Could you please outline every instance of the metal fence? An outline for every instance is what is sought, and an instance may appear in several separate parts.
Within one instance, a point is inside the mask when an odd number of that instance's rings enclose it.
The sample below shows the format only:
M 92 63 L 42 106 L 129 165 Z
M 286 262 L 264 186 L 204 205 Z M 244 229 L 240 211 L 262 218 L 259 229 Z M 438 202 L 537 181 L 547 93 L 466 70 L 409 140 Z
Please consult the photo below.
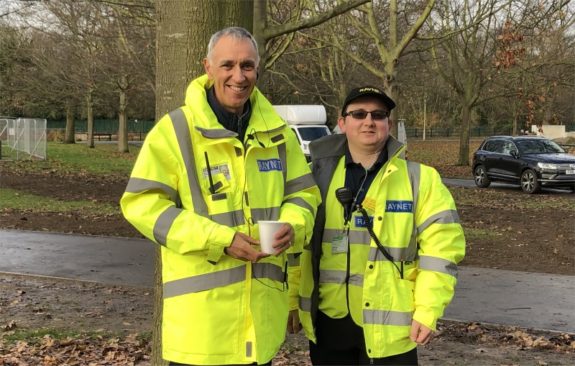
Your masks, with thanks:
M 117 133 L 119 127 L 119 123 L 117 119 L 95 119 L 93 128 L 95 133 Z M 154 126 L 155 122 L 154 120 L 139 120 L 137 119 L 133 120 L 131 119 L 127 121 L 127 131 L 133 133 L 148 133 L 150 129 Z M 48 129 L 66 129 L 66 120 L 48 120 Z M 75 128 L 75 132 L 80 133 L 85 133 L 87 130 L 87 124 L 86 120 L 74 120 Z
M 47 124 L 46 119 L 34 119 L 24 118 L 12 119 L 4 118 L 0 120 L 0 159 L 13 159 L 17 160 L 24 159 L 46 159 L 46 134 Z
M 470 137 L 482 137 L 494 135 L 512 135 L 512 128 L 508 127 L 499 128 L 487 127 L 474 127 L 470 129 Z M 427 128 L 425 131 L 425 138 L 458 138 L 460 133 L 460 128 L 441 128 L 436 127 L 432 128 Z M 407 137 L 418 138 L 423 138 L 424 132 L 422 128 L 406 128 Z
M 128 139 L 142 141 L 155 124 L 155 120 L 145 120 L 131 119 L 127 121 Z M 93 132 L 98 139 L 101 137 L 106 135 L 109 139 L 116 138 L 119 128 L 119 123 L 117 119 L 94 119 Z M 66 125 L 66 120 L 48 120 L 47 125 L 48 131 L 65 131 Z M 74 120 L 74 129 L 76 134 L 83 134 L 87 133 L 87 120 Z
M 470 127 L 470 138 L 477 137 L 483 137 L 497 135 L 512 135 L 513 131 L 511 126 L 495 126 L 491 127 L 485 126 L 479 127 Z M 460 127 L 453 128 L 447 127 L 434 127 L 425 129 L 425 138 L 458 138 L 460 133 Z M 408 138 L 423 138 L 424 132 L 422 128 L 412 128 L 406 127 L 405 131 Z M 575 131 L 575 124 L 568 124 L 566 127 L 566 132 Z
M 129 119 L 127 125 L 128 134 L 134 138 L 142 140 L 145 136 L 155 124 L 155 120 L 135 120 Z M 490 126 L 470 127 L 470 137 L 483 137 L 495 135 L 512 135 L 512 128 L 508 125 L 488 127 Z M 433 127 L 425 129 L 425 138 L 458 138 L 460 133 L 460 127 Z M 94 119 L 94 134 L 109 134 L 113 135 L 117 134 L 119 126 L 117 119 Z M 405 132 L 407 138 L 423 138 L 424 133 L 422 128 L 417 128 L 409 127 L 409 123 L 404 120 L 399 120 L 405 122 Z M 66 120 L 48 120 L 47 129 L 61 130 L 65 130 L 66 124 Z M 84 133 L 88 130 L 86 120 L 75 120 L 75 133 Z M 575 131 L 575 124 L 568 124 L 565 131 Z

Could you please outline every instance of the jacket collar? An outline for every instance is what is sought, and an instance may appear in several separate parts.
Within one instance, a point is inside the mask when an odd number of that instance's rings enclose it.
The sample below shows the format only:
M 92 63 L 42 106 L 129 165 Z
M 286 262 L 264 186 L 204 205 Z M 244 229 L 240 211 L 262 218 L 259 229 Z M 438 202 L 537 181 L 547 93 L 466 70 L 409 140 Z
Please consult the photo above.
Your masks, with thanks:
M 310 143 L 310 151 L 312 160 L 328 158 L 338 158 L 345 155 L 348 150 L 347 141 L 345 134 L 337 134 L 333 135 L 329 135 L 321 138 Z M 389 136 L 386 145 L 388 160 L 390 160 L 401 153 L 401 151 L 406 147 L 392 136 Z
M 212 85 L 207 91 L 207 100 L 219 123 L 225 128 L 238 134 L 239 139 L 243 140 L 249 121 L 251 114 L 251 103 L 249 98 L 245 104 L 242 115 L 239 116 L 234 113 L 228 111 L 222 107 L 216 97 L 214 88 Z
M 207 75 L 203 75 L 192 81 L 188 87 L 186 93 L 185 103 L 194 115 L 193 122 L 195 128 L 202 131 L 203 135 L 228 137 L 233 134 L 227 133 L 223 133 L 224 127 L 218 120 L 218 117 L 208 102 L 208 89 L 213 86 Z M 261 93 L 257 87 L 255 87 L 250 97 L 251 114 L 247 126 L 246 134 L 252 135 L 256 133 L 273 133 L 285 128 L 286 124 L 275 111 L 271 104 Z M 208 132 L 211 130 L 221 130 L 218 132 Z

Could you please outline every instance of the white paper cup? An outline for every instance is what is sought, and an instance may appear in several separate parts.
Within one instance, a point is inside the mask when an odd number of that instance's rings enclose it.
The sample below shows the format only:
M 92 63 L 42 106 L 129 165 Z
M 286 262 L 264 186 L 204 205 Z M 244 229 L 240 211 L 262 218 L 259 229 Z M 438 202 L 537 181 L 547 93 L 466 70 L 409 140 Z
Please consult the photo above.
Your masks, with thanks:
M 263 253 L 270 254 L 274 254 L 275 250 L 272 246 L 275 240 L 274 235 L 280 228 L 284 223 L 279 221 L 258 221 L 261 250 Z

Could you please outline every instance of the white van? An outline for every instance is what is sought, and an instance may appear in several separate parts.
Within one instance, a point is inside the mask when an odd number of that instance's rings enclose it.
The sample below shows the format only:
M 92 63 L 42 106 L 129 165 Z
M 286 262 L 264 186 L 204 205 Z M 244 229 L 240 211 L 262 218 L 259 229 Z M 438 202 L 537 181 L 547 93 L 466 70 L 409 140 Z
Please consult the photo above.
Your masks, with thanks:
M 309 161 L 309 143 L 314 140 L 327 135 L 332 134 L 326 124 L 327 120 L 326 108 L 322 105 L 273 105 L 276 111 L 295 133 L 298 139 L 300 146 L 306 157 Z

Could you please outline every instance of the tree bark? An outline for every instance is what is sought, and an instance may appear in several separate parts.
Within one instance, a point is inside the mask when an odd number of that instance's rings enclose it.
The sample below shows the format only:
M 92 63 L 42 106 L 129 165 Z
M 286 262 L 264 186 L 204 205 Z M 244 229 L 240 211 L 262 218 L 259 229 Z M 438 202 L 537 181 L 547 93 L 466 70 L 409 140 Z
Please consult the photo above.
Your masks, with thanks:
M 470 135 L 471 115 L 472 108 L 468 105 L 462 102 L 462 111 L 461 116 L 462 120 L 461 123 L 462 130 L 461 128 L 460 139 L 459 156 L 458 165 L 465 166 L 469 166 L 469 139 Z
M 206 55 L 209 39 L 213 33 L 225 27 L 235 25 L 242 26 L 251 31 L 253 19 L 251 6 L 253 6 L 252 0 L 246 1 L 229 0 L 214 2 L 210 0 L 180 1 L 176 0 L 156 1 L 157 28 L 156 79 L 156 120 L 184 103 L 185 91 L 190 81 L 204 73 L 202 62 Z
M 71 103 L 67 101 L 66 106 L 66 127 L 65 132 L 64 143 L 69 144 L 74 144 L 75 142 L 75 122 L 74 115 Z
M 85 96 L 87 117 L 87 122 L 86 120 L 87 128 L 87 144 L 89 148 L 95 148 L 94 141 L 94 128 L 93 107 L 93 103 L 92 90 L 89 90 Z
M 118 151 L 124 153 L 129 151 L 128 145 L 127 126 L 127 118 L 126 111 L 128 103 L 127 100 L 127 94 L 126 92 L 129 86 L 128 79 L 127 75 L 122 75 L 119 81 L 119 116 L 118 139 Z

